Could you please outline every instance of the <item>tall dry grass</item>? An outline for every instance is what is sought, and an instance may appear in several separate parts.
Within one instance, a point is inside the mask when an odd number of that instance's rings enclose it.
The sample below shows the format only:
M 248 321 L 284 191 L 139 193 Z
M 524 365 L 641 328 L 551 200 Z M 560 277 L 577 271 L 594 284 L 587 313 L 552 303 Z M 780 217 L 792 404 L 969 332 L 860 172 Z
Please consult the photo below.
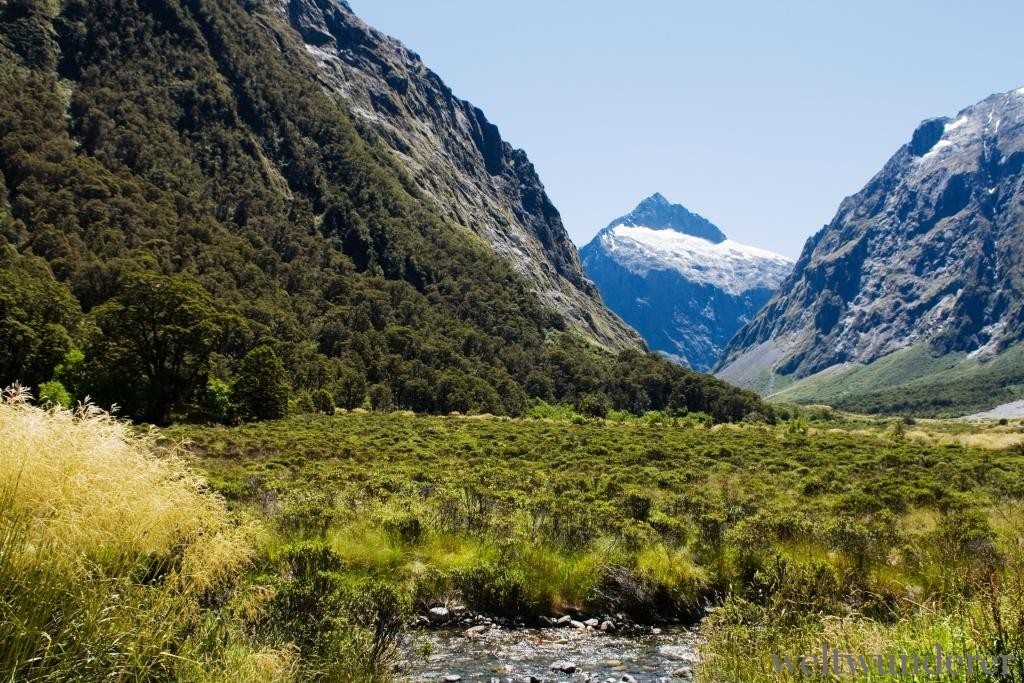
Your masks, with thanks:
M 22 390 L 6 390 L 0 401 L 0 677 L 9 680 L 102 680 L 217 679 L 226 659 L 235 660 L 233 668 L 253 671 L 250 680 L 286 680 L 295 666 L 286 652 L 274 653 L 233 636 L 227 617 L 209 606 L 227 601 L 235 578 L 249 563 L 252 551 L 246 529 L 233 521 L 222 500 L 206 491 L 203 483 L 176 454 L 154 455 L 150 437 L 134 435 L 129 426 L 90 406 L 72 410 L 33 407 Z

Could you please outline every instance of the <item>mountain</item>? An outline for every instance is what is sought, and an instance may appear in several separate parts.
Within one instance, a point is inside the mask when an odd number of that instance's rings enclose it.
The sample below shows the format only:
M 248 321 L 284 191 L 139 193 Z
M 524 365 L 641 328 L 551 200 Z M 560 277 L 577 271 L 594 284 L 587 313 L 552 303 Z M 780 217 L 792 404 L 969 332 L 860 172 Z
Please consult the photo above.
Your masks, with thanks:
M 729 240 L 714 224 L 657 193 L 641 202 L 632 212 L 611 222 L 579 252 L 587 274 L 596 284 L 608 306 L 641 333 L 652 349 L 661 351 L 695 369 L 708 370 L 718 362 L 723 349 L 736 331 L 753 317 L 792 269 L 792 262 L 784 256 Z
M 1000 361 L 1024 336 L 1024 89 L 991 96 L 951 118 L 927 119 L 861 191 L 843 201 L 833 221 L 808 240 L 794 271 L 763 310 L 729 343 L 718 376 L 761 390 L 785 389 L 784 396 L 810 401 L 824 399 L 857 409 L 954 413 L 966 402 L 972 407 L 1011 398 L 1020 375 L 1019 364 Z M 864 371 L 884 361 L 885 372 Z
M 409 48 L 361 22 L 346 3 L 332 0 L 285 0 L 278 6 L 285 20 L 298 32 L 319 70 L 317 78 L 328 91 L 340 98 L 379 143 L 390 149 L 412 178 L 418 190 L 443 217 L 476 233 L 521 274 L 543 303 L 563 316 L 574 330 L 613 350 L 642 347 L 636 333 L 602 306 L 592 283 L 585 278 L 576 251 L 526 154 L 503 141 L 498 130 L 477 107 L 457 97 Z
M 333 0 L 66 0 L 13 0 L 0 5 L 0 282 L 0 384 L 18 381 L 58 398 L 91 396 L 102 405 L 118 404 L 129 417 L 160 422 L 181 418 L 212 419 L 279 414 L 287 391 L 295 409 L 332 400 L 344 406 L 401 407 L 420 411 L 522 413 L 530 397 L 602 408 L 701 410 L 726 420 L 767 409 L 752 395 L 645 354 L 642 339 L 604 306 L 582 272 L 576 252 L 525 153 L 511 148 L 479 110 L 459 99 L 407 49 L 360 23 L 346 4 Z M 232 402 L 246 396 L 245 410 Z

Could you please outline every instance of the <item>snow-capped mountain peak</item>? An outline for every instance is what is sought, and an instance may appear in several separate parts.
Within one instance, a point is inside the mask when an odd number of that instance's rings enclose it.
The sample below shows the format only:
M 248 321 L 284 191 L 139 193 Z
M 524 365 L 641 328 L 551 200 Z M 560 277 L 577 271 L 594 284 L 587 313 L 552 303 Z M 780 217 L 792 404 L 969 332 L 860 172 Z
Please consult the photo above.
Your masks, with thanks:
M 639 204 L 634 211 L 613 221 L 579 252 L 588 276 L 595 281 L 606 304 L 641 333 L 652 348 L 666 352 L 699 371 L 711 368 L 731 336 L 755 314 L 793 268 L 793 261 L 785 256 L 728 239 L 724 233 L 708 220 L 656 193 Z
M 623 266 L 641 277 L 651 270 L 673 269 L 689 280 L 715 286 L 731 294 L 739 294 L 750 289 L 759 288 L 774 289 L 792 271 L 793 261 L 787 257 L 767 250 L 740 243 L 727 238 L 717 243 L 670 229 L 658 229 L 645 226 L 619 224 L 608 227 L 600 238 L 607 251 Z

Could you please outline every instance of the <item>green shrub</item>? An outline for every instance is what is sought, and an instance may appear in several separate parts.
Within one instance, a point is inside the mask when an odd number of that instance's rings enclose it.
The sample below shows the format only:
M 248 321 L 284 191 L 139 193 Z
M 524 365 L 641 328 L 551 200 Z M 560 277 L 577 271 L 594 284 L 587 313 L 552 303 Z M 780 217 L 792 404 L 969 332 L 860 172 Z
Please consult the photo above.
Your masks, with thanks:
M 56 380 L 42 383 L 39 387 L 39 400 L 44 405 L 58 406 L 66 408 L 70 407 L 73 400 L 71 395 L 65 388 L 62 383 Z

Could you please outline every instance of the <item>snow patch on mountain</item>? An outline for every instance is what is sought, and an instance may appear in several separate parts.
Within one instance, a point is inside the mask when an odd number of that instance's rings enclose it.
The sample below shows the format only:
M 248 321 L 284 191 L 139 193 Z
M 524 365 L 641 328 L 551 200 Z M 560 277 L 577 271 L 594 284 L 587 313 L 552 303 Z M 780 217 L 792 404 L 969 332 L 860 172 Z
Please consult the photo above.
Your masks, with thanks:
M 643 226 L 619 224 L 608 227 L 601 238 L 608 253 L 623 266 L 635 274 L 642 276 L 653 270 L 675 270 L 690 281 L 711 285 L 731 294 L 740 294 L 748 290 L 758 288 L 775 289 L 793 268 L 793 260 L 779 254 L 728 239 L 717 243 L 670 229 L 656 229 Z

